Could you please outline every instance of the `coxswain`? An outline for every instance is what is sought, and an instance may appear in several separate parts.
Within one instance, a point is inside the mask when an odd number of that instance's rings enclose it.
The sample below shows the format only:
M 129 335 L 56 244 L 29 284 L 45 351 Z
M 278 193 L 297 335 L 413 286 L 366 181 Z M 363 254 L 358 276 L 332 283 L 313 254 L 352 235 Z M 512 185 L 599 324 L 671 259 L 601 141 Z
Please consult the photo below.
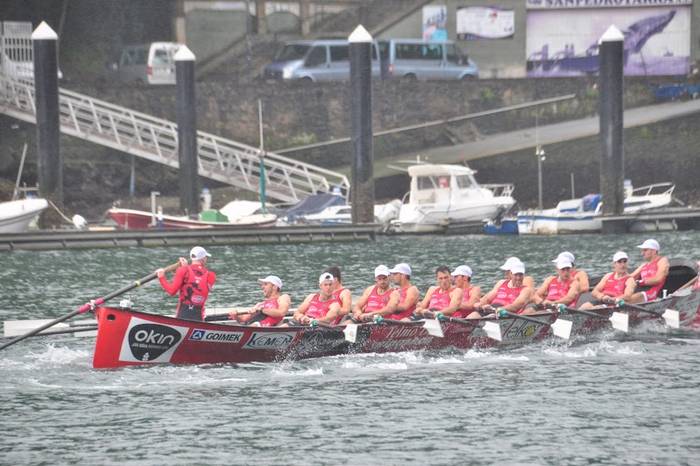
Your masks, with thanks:
M 577 280 L 579 285 L 579 289 L 580 293 L 587 292 L 590 288 L 590 284 L 588 274 L 583 270 L 577 268 L 575 262 L 575 257 L 572 253 L 568 251 L 564 251 L 559 254 L 556 259 L 551 262 L 556 264 L 559 259 L 562 258 L 569 260 L 572 264 L 571 269 L 571 277 Z
M 331 323 L 335 322 L 340 313 L 341 306 L 339 300 L 334 296 L 333 291 L 335 281 L 332 273 L 324 272 L 319 276 L 319 292 L 309 294 L 302 304 L 297 308 L 293 318 L 295 323 L 304 325 L 308 325 L 315 320 L 327 323 Z
M 453 317 L 464 318 L 479 318 L 480 314 L 476 310 L 474 306 L 481 298 L 481 288 L 477 286 L 472 285 L 471 281 L 473 273 L 472 269 L 466 265 L 459 265 L 451 274 L 454 280 L 454 286 L 463 290 L 461 305 L 452 315 Z M 449 315 L 445 311 L 442 314 Z
M 341 272 L 339 266 L 332 266 L 323 271 L 325 273 L 329 273 L 334 277 L 333 290 L 333 294 L 339 301 L 341 308 L 338 317 L 338 322 L 340 320 L 349 314 L 352 308 L 352 298 L 351 291 L 342 285 Z
M 529 302 L 533 291 L 532 287 L 525 284 L 525 267 L 523 263 L 516 258 L 510 258 L 508 274 L 510 278 L 506 278 L 498 281 L 492 290 L 481 298 L 481 300 L 474 306 L 477 311 L 481 313 L 491 313 L 499 309 L 520 314 L 532 313 L 533 311 L 524 308 Z
M 641 253 L 645 263 L 638 267 L 631 275 L 636 281 L 638 291 L 629 298 L 629 302 L 634 303 L 642 303 L 652 301 L 658 298 L 659 294 L 665 283 L 669 273 L 670 265 L 669 260 L 659 254 L 660 248 L 658 241 L 654 239 L 648 239 L 636 247 L 641 249 Z
M 463 288 L 453 287 L 449 268 L 446 266 L 439 266 L 435 272 L 437 285 L 430 287 L 423 299 L 416 307 L 415 315 L 422 317 L 433 317 L 433 314 L 439 312 L 445 315 L 450 315 L 456 311 L 460 306 L 462 302 Z
M 622 251 L 618 251 L 613 255 L 612 262 L 613 271 L 603 276 L 591 293 L 595 301 L 582 304 L 579 308 L 583 310 L 598 307 L 601 305 L 612 305 L 621 300 L 628 301 L 634 292 L 636 284 L 635 281 L 628 271 L 628 255 Z
M 352 316 L 352 320 L 356 322 L 365 322 L 372 321 L 377 316 L 385 316 L 393 313 L 399 300 L 400 296 L 398 290 L 391 288 L 389 278 L 390 273 L 387 265 L 379 265 L 374 269 L 375 284 L 367 287 L 364 291 L 353 307 Z
M 542 306 L 549 306 L 557 304 L 563 304 L 568 307 L 574 305 L 580 293 L 580 283 L 573 275 L 573 264 L 569 258 L 563 252 L 556 261 L 557 274 L 547 277 L 542 284 L 533 295 L 532 301 L 535 305 Z
M 212 256 L 202 247 L 196 246 L 191 249 L 190 254 L 191 263 L 189 265 L 184 257 L 179 258 L 180 266 L 176 271 L 172 283 L 167 280 L 164 269 L 160 268 L 155 271 L 162 287 L 168 294 L 173 295 L 179 292 L 179 300 L 176 313 L 177 318 L 202 321 L 205 316 L 205 305 L 208 295 L 216 280 L 216 273 L 206 269 L 207 258 Z
M 258 279 L 263 293 L 264 299 L 249 310 L 247 314 L 232 314 L 231 319 L 248 325 L 255 326 L 270 327 L 279 325 L 289 310 L 291 304 L 290 295 L 281 293 L 283 285 L 282 281 L 278 276 L 270 275 L 262 279 Z
M 410 282 L 412 270 L 409 264 L 405 263 L 399 263 L 389 270 L 393 283 L 397 286 L 397 290 L 399 294 L 399 299 L 394 312 L 385 316 L 386 319 L 401 320 L 412 316 L 416 308 L 420 295 L 418 288 Z

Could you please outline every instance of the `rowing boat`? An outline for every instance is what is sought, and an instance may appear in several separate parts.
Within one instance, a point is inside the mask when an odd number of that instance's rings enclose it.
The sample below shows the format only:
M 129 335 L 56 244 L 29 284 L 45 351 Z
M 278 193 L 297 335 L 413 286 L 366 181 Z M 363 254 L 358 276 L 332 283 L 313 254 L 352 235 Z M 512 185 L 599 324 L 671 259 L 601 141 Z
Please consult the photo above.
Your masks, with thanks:
M 547 338 L 553 334 L 553 324 L 559 320 L 570 321 L 572 334 L 585 335 L 609 327 L 610 310 L 596 310 L 583 314 L 562 310 L 543 311 L 526 317 L 513 315 L 469 320 L 462 319 L 432 320 L 410 322 L 382 321 L 348 326 L 286 327 L 252 327 L 229 323 L 191 321 L 128 308 L 100 306 L 95 309 L 98 329 L 93 362 L 94 368 L 113 368 L 160 363 L 181 364 L 205 364 L 283 361 L 355 353 L 378 353 L 423 350 L 460 349 L 520 346 Z M 697 276 L 697 265 L 675 266 L 667 282 L 668 296 L 646 304 L 622 308 L 629 319 L 629 326 L 635 326 L 646 320 L 657 320 L 666 309 L 676 309 L 679 327 L 700 329 L 700 287 L 681 286 Z M 430 327 L 438 327 L 437 335 Z

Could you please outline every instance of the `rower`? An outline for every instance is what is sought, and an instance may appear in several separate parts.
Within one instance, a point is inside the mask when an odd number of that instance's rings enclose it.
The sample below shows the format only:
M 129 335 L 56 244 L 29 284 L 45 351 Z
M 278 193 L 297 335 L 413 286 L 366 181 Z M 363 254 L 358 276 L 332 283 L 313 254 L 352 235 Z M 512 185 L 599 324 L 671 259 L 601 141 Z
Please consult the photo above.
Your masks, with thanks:
M 670 264 L 667 258 L 659 255 L 660 247 L 658 242 L 654 239 L 648 239 L 636 247 L 641 249 L 642 256 L 646 263 L 638 267 L 631 275 L 636 281 L 638 289 L 647 288 L 642 291 L 638 291 L 629 298 L 629 302 L 634 303 L 640 303 L 652 301 L 658 298 L 659 293 L 664 285 L 669 273 Z
M 481 298 L 479 302 L 474 305 L 475 309 L 479 312 L 491 313 L 501 308 L 507 311 L 522 314 L 532 313 L 532 310 L 526 310 L 525 307 L 530 300 L 533 288 L 525 283 L 525 267 L 523 263 L 516 258 L 511 258 L 509 265 L 509 278 L 498 281 L 491 291 Z
M 394 312 L 385 316 L 386 319 L 401 320 L 412 316 L 419 299 L 419 292 L 417 287 L 411 284 L 411 278 L 412 270 L 409 264 L 405 263 L 399 263 L 389 270 L 392 282 L 398 286 L 399 300 L 394 310 Z
M 522 261 L 517 257 L 514 256 L 507 258 L 503 265 L 499 268 L 504 271 L 504 278 L 508 280 L 512 279 L 510 269 L 513 264 L 522 263 Z M 523 283 L 534 290 L 535 284 L 534 280 L 532 276 L 525 275 L 523 281 Z
M 472 269 L 466 265 L 459 265 L 450 275 L 454 278 L 454 284 L 456 288 L 461 288 L 463 292 L 461 304 L 457 310 L 452 315 L 453 317 L 473 319 L 481 317 L 479 313 L 474 306 L 481 298 L 481 288 L 477 286 L 472 286 L 471 280 L 473 273 Z M 443 314 L 448 315 L 444 310 Z
M 628 270 L 628 255 L 622 251 L 618 251 L 613 255 L 612 262 L 613 271 L 605 275 L 598 283 L 591 293 L 595 301 L 585 303 L 578 308 L 583 310 L 615 304 L 619 299 L 628 300 L 634 292 L 635 286 L 635 282 Z
M 440 312 L 446 315 L 451 315 L 459 308 L 462 302 L 463 290 L 452 286 L 450 271 L 448 267 L 444 266 L 440 266 L 435 270 L 437 285 L 430 287 L 423 299 L 416 307 L 415 315 L 422 317 L 433 317 L 432 313 Z
M 323 271 L 325 273 L 329 273 L 334 277 L 333 290 L 333 294 L 339 302 L 341 306 L 338 317 L 338 321 L 349 314 L 352 308 L 352 300 L 351 291 L 342 285 L 341 272 L 339 266 L 332 266 Z
M 389 278 L 390 273 L 388 267 L 384 265 L 379 265 L 374 269 L 375 284 L 366 288 L 362 295 L 353 307 L 352 320 L 356 322 L 365 322 L 372 321 L 377 316 L 386 316 L 393 313 L 399 301 L 400 295 L 398 291 L 391 288 Z
M 193 320 L 204 320 L 205 314 L 205 305 L 208 295 L 216 280 L 216 273 L 206 269 L 207 258 L 212 256 L 202 247 L 196 246 L 190 250 L 191 265 L 184 257 L 179 258 L 180 264 L 171 283 L 167 280 L 164 269 L 160 268 L 155 271 L 162 287 L 168 294 L 173 295 L 179 292 L 179 299 L 176 314 L 178 318 Z
M 543 283 L 534 294 L 532 300 L 535 305 L 545 306 L 559 304 L 570 306 L 575 303 L 578 298 L 580 291 L 580 282 L 573 275 L 573 264 L 565 252 L 559 255 L 556 261 L 557 274 L 547 277 Z
M 257 304 L 249 310 L 247 314 L 231 314 L 231 320 L 237 320 L 241 323 L 253 326 L 258 326 L 267 327 L 276 326 L 282 321 L 290 307 L 291 303 L 289 294 L 281 294 L 281 290 L 283 285 L 282 281 L 278 276 L 270 275 L 262 279 L 258 279 L 265 299 Z
M 583 270 L 577 268 L 575 262 L 575 257 L 572 253 L 568 251 L 564 251 L 559 254 L 556 259 L 551 262 L 556 264 L 559 259 L 562 258 L 569 260 L 572 264 L 571 269 L 571 276 L 578 281 L 579 289 L 581 293 L 587 292 L 590 288 L 590 283 L 588 274 Z
M 341 307 L 339 300 L 334 296 L 333 291 L 335 281 L 332 273 L 324 272 L 319 276 L 319 292 L 309 294 L 302 304 L 298 307 L 294 315 L 292 324 L 297 324 L 308 325 L 314 320 L 329 323 L 333 323 L 339 315 Z

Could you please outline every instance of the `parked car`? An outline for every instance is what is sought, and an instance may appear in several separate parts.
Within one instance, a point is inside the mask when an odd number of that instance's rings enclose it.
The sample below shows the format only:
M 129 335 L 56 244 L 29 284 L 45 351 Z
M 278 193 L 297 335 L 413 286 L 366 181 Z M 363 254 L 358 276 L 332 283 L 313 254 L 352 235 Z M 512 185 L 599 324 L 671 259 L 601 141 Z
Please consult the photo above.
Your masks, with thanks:
M 165 84 L 175 84 L 175 65 L 174 56 L 180 45 L 172 42 L 152 42 L 154 43 L 127 46 L 122 49 L 118 62 L 113 63 L 111 67 L 117 80 L 123 83 L 160 85 Z
M 347 40 L 308 40 L 287 42 L 277 54 L 271 63 L 265 66 L 261 76 L 265 79 L 320 81 L 331 81 L 348 80 L 350 75 L 349 52 L 349 45 Z M 372 74 L 377 78 L 380 74 L 379 55 L 376 42 L 372 47 Z
M 400 78 L 410 80 L 418 80 L 439 79 L 452 80 L 473 79 L 478 77 L 478 65 L 461 51 L 453 41 L 425 41 L 418 39 L 389 39 L 378 41 L 384 71 L 383 76 L 387 78 Z

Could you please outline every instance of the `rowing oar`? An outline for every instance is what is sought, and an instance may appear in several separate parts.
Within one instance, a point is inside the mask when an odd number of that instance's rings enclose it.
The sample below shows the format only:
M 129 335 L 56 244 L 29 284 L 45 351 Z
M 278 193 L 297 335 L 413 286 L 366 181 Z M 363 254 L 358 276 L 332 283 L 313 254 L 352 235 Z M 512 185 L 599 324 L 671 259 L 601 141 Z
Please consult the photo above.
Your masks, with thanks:
M 440 320 L 445 320 L 463 325 L 473 326 L 475 325 L 480 327 L 486 333 L 488 337 L 499 342 L 502 341 L 502 335 L 499 323 L 492 320 L 487 320 L 483 318 L 475 319 L 468 319 L 445 316 L 439 313 L 437 317 Z
M 599 308 L 606 311 L 612 311 L 612 315 L 602 315 L 595 312 L 568 307 L 563 304 L 558 304 L 555 309 L 561 314 L 570 313 L 579 314 L 598 319 L 606 319 L 610 321 L 614 329 L 622 331 L 626 333 L 629 331 L 629 317 L 627 314 L 616 312 L 611 307 Z
M 504 309 L 499 309 L 496 314 L 498 318 L 508 317 L 522 320 L 541 325 L 550 327 L 554 335 L 563 339 L 567 340 L 570 338 L 572 327 L 572 322 L 568 320 L 558 318 L 552 323 L 545 322 L 530 316 L 522 315 L 510 312 Z
M 56 319 L 51 321 L 44 325 L 30 331 L 0 346 L 0 350 L 4 349 L 16 343 L 34 335 L 57 324 L 65 321 L 77 315 L 82 314 L 95 309 L 95 307 L 100 305 L 112 299 L 144 284 L 151 281 L 157 277 L 157 273 L 153 272 L 145 277 L 130 284 L 122 288 L 95 300 L 92 300 L 76 310 Z M 178 262 L 163 269 L 167 272 L 177 269 L 176 268 L 181 264 Z
M 92 332 L 98 329 L 97 323 L 90 325 L 83 325 L 78 327 L 70 328 L 64 328 L 56 330 L 45 331 L 37 333 L 30 337 L 36 337 L 56 335 L 65 334 L 70 334 L 86 332 Z
M 658 311 L 646 308 L 638 305 L 625 303 L 622 299 L 617 303 L 617 307 L 622 308 L 632 309 L 637 311 L 646 313 L 651 314 L 663 318 L 667 326 L 676 329 L 680 328 L 680 313 L 676 310 L 670 309 L 666 309 L 663 311 Z

